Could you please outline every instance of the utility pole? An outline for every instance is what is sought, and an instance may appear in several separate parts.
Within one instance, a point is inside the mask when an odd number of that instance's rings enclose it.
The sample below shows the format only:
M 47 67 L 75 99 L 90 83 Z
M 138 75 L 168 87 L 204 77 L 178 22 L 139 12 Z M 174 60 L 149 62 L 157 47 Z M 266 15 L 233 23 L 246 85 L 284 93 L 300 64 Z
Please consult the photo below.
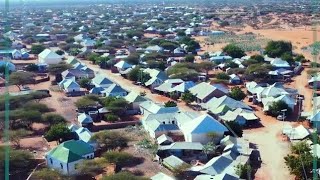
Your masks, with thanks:
M 6 61 L 5 66 L 5 109 L 4 136 L 5 152 L 4 173 L 4 178 L 5 180 L 9 180 L 9 164 L 10 152 L 9 133 L 9 88 L 8 90 L 9 82 L 9 62 L 7 58 L 4 60 Z M 5 18 L 5 33 L 9 31 L 9 20 L 8 16 L 9 10 L 9 0 L 6 0 L 5 3 L 4 20 Z M 9 45 L 9 43 L 5 43 L 8 45 Z M 4 48 L 9 48 L 8 46 Z

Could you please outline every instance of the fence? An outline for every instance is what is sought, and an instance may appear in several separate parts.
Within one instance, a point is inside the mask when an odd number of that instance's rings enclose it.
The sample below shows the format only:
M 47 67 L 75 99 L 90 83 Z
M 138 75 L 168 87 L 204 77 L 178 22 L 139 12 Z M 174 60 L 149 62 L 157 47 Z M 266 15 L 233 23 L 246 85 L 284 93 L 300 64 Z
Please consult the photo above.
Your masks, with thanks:
M 137 121 L 128 121 L 124 122 L 120 122 L 107 124 L 99 125 L 93 125 L 92 130 L 94 131 L 98 131 L 110 129 L 115 129 L 124 128 L 128 126 L 134 126 L 139 124 L 141 122 Z

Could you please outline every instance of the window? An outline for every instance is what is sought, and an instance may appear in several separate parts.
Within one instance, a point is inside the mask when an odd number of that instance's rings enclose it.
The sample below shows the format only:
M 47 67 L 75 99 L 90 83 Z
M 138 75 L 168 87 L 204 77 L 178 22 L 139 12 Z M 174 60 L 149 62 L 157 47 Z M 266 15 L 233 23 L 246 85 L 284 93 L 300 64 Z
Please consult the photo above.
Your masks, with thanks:
M 63 169 L 63 164 L 61 162 L 60 165 L 61 169 Z
M 53 164 L 52 158 L 48 159 L 50 160 L 50 164 Z
M 165 121 L 163 121 L 163 124 L 165 124 Z
M 78 164 L 75 164 L 74 167 L 75 171 L 77 168 Z
M 175 124 L 175 121 L 172 121 L 172 124 Z

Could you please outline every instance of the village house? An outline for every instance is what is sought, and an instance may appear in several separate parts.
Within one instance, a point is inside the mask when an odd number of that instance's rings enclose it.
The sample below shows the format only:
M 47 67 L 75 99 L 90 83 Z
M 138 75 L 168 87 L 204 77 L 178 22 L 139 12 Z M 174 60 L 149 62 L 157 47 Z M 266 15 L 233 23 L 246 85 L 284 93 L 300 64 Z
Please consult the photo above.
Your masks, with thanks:
M 223 96 L 227 94 L 228 92 L 224 91 L 226 90 L 218 87 L 216 87 L 205 82 L 202 82 L 194 86 L 189 89 L 190 93 L 192 93 L 196 98 L 196 102 L 199 103 L 205 103 L 207 102 L 214 97 L 216 97 L 218 98 Z
M 62 60 L 62 56 L 61 56 L 57 54 L 51 50 L 49 49 L 45 49 L 45 50 L 41 52 L 38 56 L 38 60 L 40 64 L 48 64 L 46 65 L 55 64 L 59 64 Z
M 88 144 L 83 141 L 79 140 L 70 140 L 62 143 L 48 152 L 45 157 L 46 157 L 46 162 L 48 167 L 59 171 L 67 175 L 73 175 L 78 173 L 77 170 L 77 165 L 81 164 L 84 159 L 93 159 L 94 157 L 94 151 L 92 147 Z
M 149 74 L 150 78 L 151 77 L 148 81 L 144 83 L 145 86 L 150 88 L 152 90 L 160 85 L 166 80 L 168 79 L 167 74 L 166 76 L 165 72 L 155 69 L 152 69 L 148 68 L 146 69 L 144 69 L 143 72 Z

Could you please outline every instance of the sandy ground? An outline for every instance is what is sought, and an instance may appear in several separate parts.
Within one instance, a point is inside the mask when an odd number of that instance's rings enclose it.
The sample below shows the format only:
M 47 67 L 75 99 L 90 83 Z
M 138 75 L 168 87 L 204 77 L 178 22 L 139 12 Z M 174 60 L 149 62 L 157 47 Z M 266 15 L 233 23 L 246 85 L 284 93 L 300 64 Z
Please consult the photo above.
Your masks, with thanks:
M 137 146 L 137 143 L 141 141 L 146 138 L 150 140 L 150 137 L 148 133 L 143 130 L 136 130 L 138 129 L 128 131 L 125 129 L 118 129 L 116 130 L 111 130 L 113 131 L 117 131 L 126 134 L 127 137 L 130 137 L 130 142 L 128 143 L 128 147 L 123 150 L 125 152 L 132 154 L 136 159 L 136 160 L 125 166 L 124 166 L 122 170 L 127 170 L 133 172 L 141 172 L 140 176 L 149 177 L 151 177 L 155 175 L 160 172 L 162 172 L 169 175 L 173 175 L 172 174 L 169 170 L 162 166 L 157 162 L 154 162 L 151 153 L 146 149 L 141 148 Z
M 288 180 L 295 179 L 290 174 L 284 162 L 284 157 L 288 154 L 289 150 L 289 143 L 281 139 L 280 135 L 284 124 L 289 124 L 289 122 L 281 122 L 270 116 L 265 115 L 262 111 L 261 107 L 247 103 L 256 109 L 256 115 L 260 118 L 262 127 L 253 129 L 244 130 L 243 137 L 253 144 L 254 148 L 255 148 L 259 151 L 262 163 L 261 162 L 261 167 L 257 171 L 254 179 L 259 180 Z

